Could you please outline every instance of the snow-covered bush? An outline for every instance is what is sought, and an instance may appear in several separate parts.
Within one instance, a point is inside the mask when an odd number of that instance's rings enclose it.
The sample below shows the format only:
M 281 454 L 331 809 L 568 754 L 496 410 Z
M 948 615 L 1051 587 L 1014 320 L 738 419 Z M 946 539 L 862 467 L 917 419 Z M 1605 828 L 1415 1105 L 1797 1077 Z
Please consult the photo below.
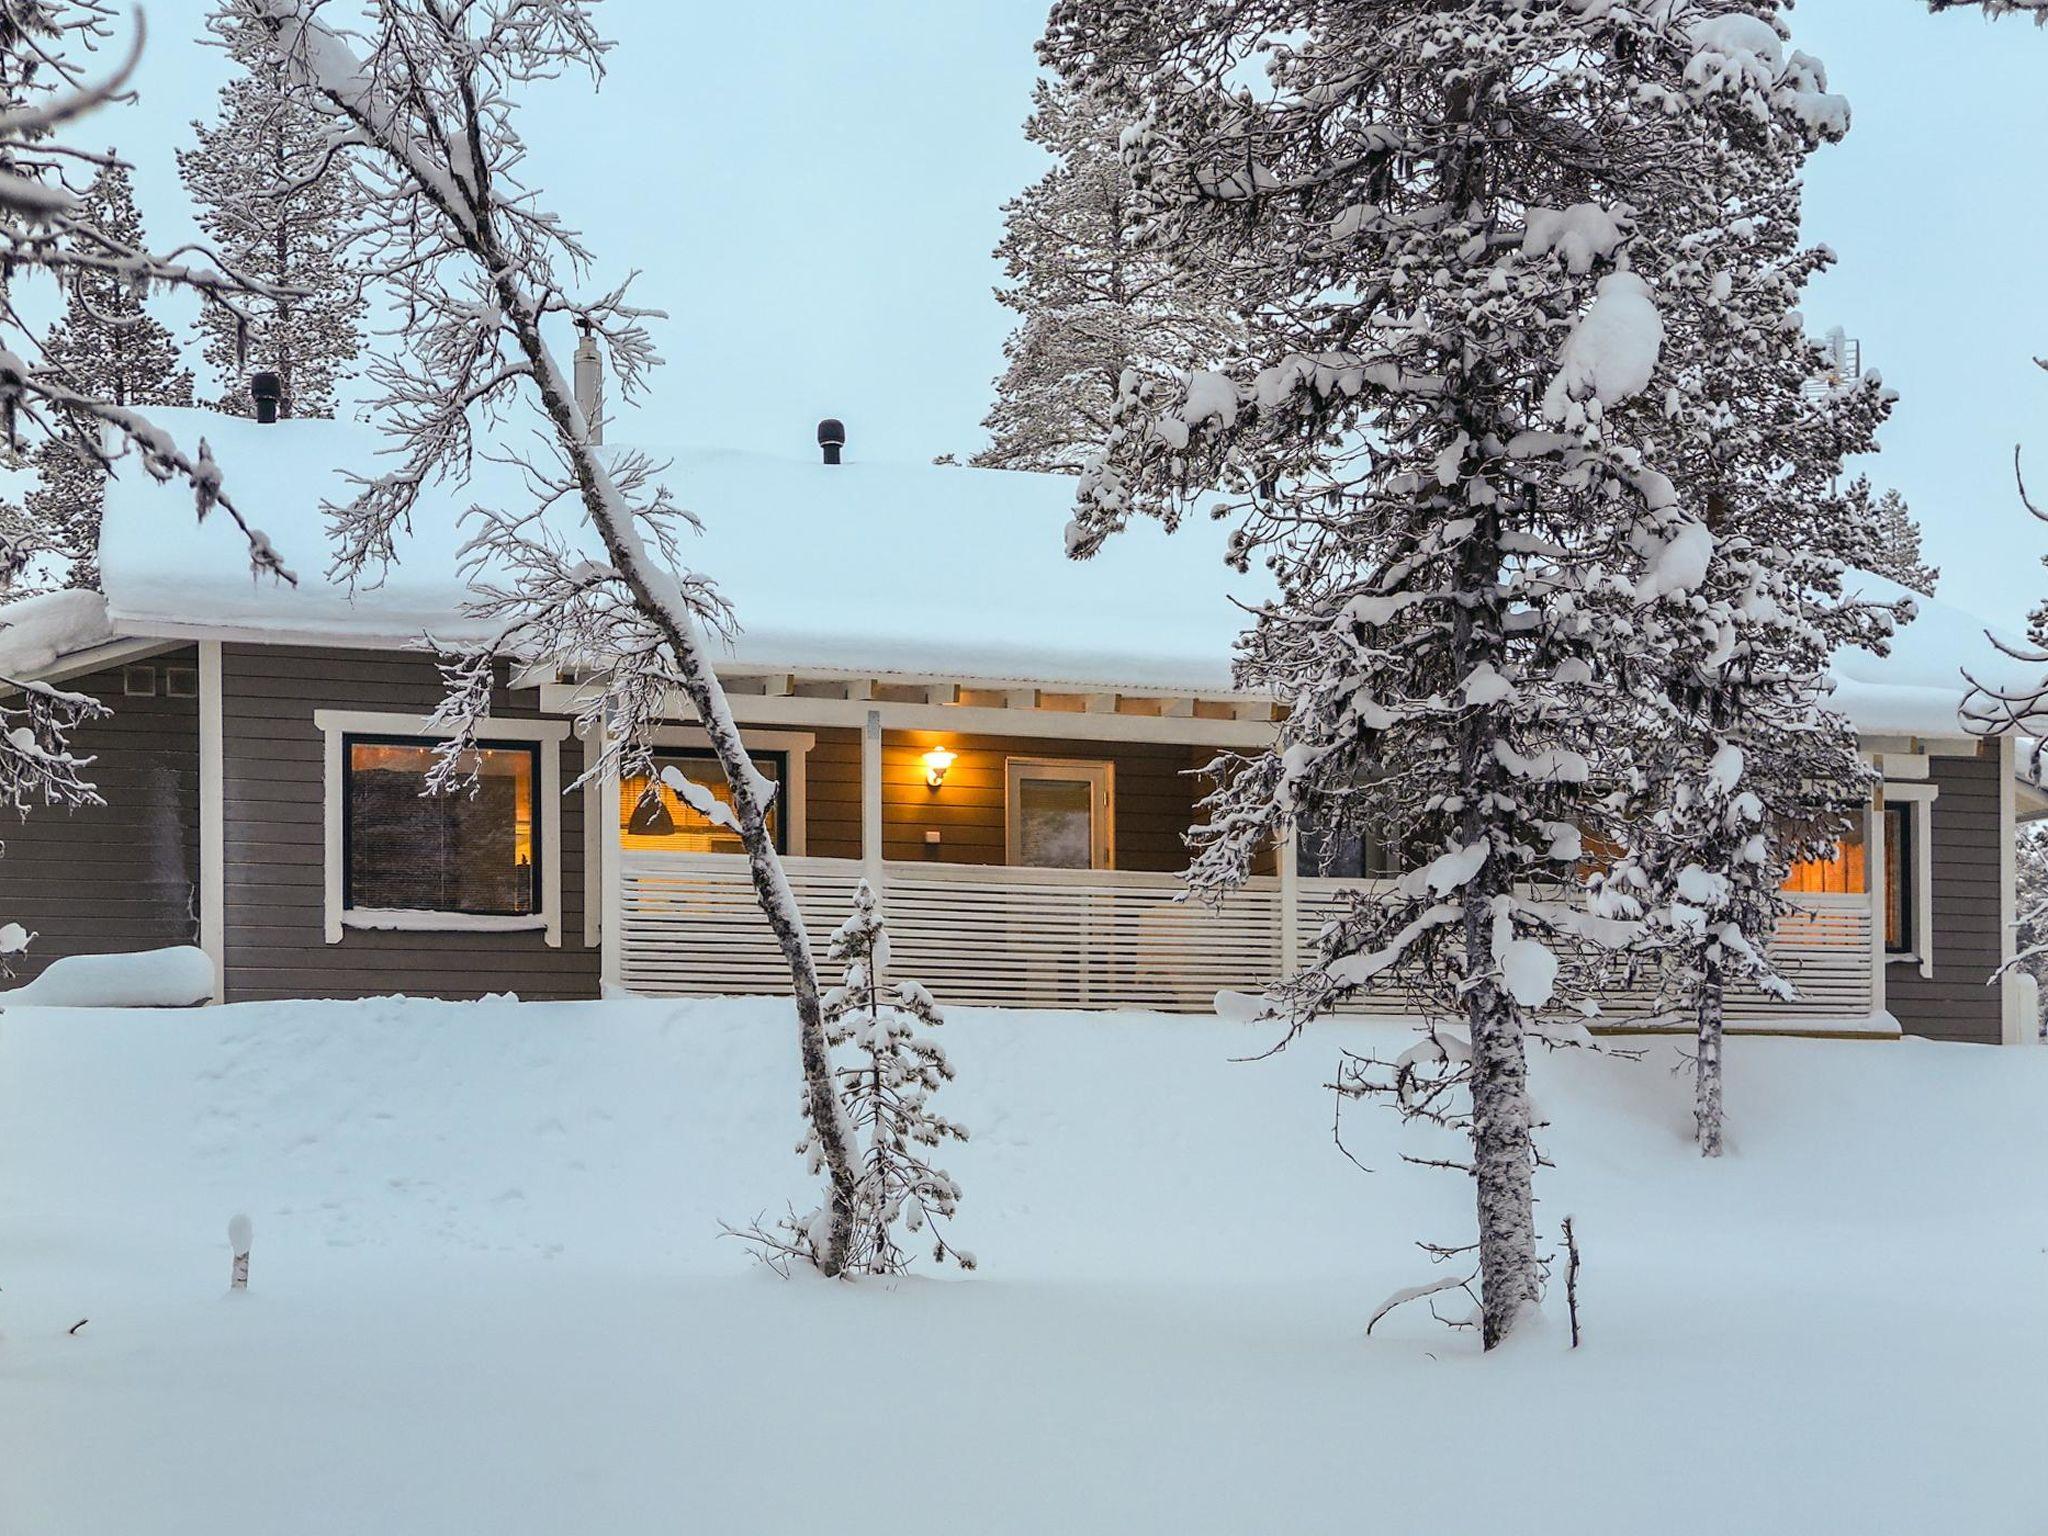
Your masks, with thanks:
M 891 977 L 888 933 L 866 881 L 856 891 L 852 913 L 830 939 L 829 958 L 844 968 L 844 982 L 824 995 L 826 1029 L 835 1054 L 834 1074 L 846 1118 L 861 1141 L 853 1240 L 843 1272 L 876 1275 L 902 1273 L 909 1265 L 908 1243 L 929 1243 L 934 1261 L 952 1260 L 963 1269 L 975 1268 L 974 1255 L 949 1243 L 944 1224 L 956 1212 L 961 1192 L 954 1178 L 931 1159 L 947 1141 L 966 1141 L 967 1129 L 933 1111 L 930 1097 L 955 1075 L 943 1047 L 930 1035 L 944 1020 L 930 993 L 918 982 Z M 771 1262 L 811 1256 L 823 1212 L 786 1219 L 772 1232 L 757 1226 L 739 1234 Z M 822 1149 L 814 1131 L 798 1147 L 815 1172 L 821 1165 Z

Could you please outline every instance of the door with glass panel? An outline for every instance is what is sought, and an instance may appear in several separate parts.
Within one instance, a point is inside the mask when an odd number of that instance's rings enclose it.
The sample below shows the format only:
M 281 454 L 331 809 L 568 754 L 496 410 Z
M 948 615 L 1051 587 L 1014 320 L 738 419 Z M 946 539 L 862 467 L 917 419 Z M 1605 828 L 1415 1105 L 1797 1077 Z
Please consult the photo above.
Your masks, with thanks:
M 1113 810 L 1113 764 L 1104 762 L 1024 758 L 1012 757 L 1006 763 L 1006 862 L 1012 866 L 1076 869 L 1106 869 L 1114 867 Z

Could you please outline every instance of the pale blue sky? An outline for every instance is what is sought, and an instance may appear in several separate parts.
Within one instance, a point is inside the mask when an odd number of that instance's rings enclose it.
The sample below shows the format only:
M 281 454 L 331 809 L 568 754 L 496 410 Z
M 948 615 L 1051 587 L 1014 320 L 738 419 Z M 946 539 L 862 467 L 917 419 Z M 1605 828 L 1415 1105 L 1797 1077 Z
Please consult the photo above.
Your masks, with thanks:
M 536 101 L 526 120 L 534 176 L 552 206 L 587 232 L 606 278 L 640 267 L 639 299 L 671 313 L 657 333 L 669 365 L 657 378 L 659 425 L 639 436 L 807 454 L 820 415 L 845 418 L 854 455 L 914 460 L 975 447 L 1009 317 L 990 297 L 1001 202 L 1041 168 L 1021 133 L 1046 0 L 797 0 L 749 8 L 691 0 L 607 0 L 601 16 L 620 44 L 601 95 L 563 84 Z M 1797 44 L 1822 57 L 1856 110 L 1849 141 L 1817 156 L 1809 176 L 1809 228 L 1843 257 L 1808 305 L 1814 329 L 1843 324 L 1903 397 L 1871 473 L 1908 494 L 1944 574 L 1942 596 L 2011 625 L 2048 585 L 2037 560 L 2048 538 L 2017 506 L 2009 467 L 2015 442 L 2033 444 L 2048 492 L 2048 378 L 2030 359 L 2048 351 L 2048 217 L 2036 151 L 2048 138 L 2048 30 L 1926 14 L 1920 0 L 1802 0 L 1793 16 Z M 171 155 L 190 117 L 207 113 L 225 61 L 195 46 L 205 0 L 154 0 L 140 105 L 101 121 L 133 161 L 156 241 L 187 232 Z

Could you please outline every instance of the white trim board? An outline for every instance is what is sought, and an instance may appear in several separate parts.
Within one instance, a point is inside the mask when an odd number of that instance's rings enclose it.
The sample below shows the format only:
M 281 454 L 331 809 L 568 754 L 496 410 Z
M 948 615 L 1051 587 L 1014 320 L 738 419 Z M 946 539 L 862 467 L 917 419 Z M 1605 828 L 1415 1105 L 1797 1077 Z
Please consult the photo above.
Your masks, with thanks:
M 1888 964 L 1916 963 L 1921 977 L 1932 978 L 1934 969 L 1935 931 L 1932 885 L 1933 849 L 1931 808 L 1939 793 L 1939 784 L 1931 782 L 1898 783 L 1887 779 L 1882 786 L 1883 805 L 1887 808 L 1894 803 L 1912 806 L 1912 873 L 1911 952 L 1884 956 Z M 1881 909 L 1872 913 L 1882 934 Z M 1886 865 L 1879 864 L 1876 869 L 1880 880 Z
M 198 720 L 199 791 L 199 899 L 200 945 L 213 964 L 213 1002 L 225 1002 L 225 776 L 223 672 L 222 646 L 217 640 L 198 643 L 199 679 Z
M 423 741 L 448 740 L 455 731 L 434 725 L 425 717 L 392 712 L 321 709 L 313 711 L 314 724 L 324 736 L 323 775 L 324 864 L 323 897 L 325 943 L 340 943 L 347 928 L 425 931 L 542 931 L 547 946 L 561 946 L 561 871 L 562 861 L 560 745 L 571 732 L 567 720 L 492 720 L 480 735 L 487 741 L 533 742 L 540 745 L 540 782 L 536 789 L 541 871 L 540 911 L 530 916 L 490 916 L 473 914 L 347 909 L 343 903 L 342 741 L 350 733 L 417 737 Z

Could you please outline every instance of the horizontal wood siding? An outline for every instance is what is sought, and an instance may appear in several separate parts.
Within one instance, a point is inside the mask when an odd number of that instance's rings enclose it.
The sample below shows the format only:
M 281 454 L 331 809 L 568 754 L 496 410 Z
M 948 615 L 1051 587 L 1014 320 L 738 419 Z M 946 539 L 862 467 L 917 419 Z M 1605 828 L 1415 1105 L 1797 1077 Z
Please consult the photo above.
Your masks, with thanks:
M 563 797 L 561 847 L 544 847 L 542 857 L 562 861 L 562 947 L 547 947 L 540 933 L 384 932 L 348 929 L 338 944 L 324 942 L 324 741 L 313 720 L 316 708 L 429 713 L 443 692 L 431 659 L 397 653 L 229 645 L 223 649 L 227 991 L 230 1001 L 410 993 L 463 999 L 506 990 L 530 999 L 590 998 L 598 993 L 599 953 L 585 946 L 581 792 Z M 537 692 L 499 689 L 492 708 L 505 718 L 538 718 Z M 562 745 L 561 780 L 568 787 L 581 771 L 580 745 L 572 739 Z
M 1002 865 L 1006 856 L 1005 764 L 1010 756 L 1114 763 L 1114 863 L 1122 870 L 1176 872 L 1188 864 L 1183 838 L 1193 819 L 1199 781 L 1190 773 L 1214 757 L 1213 749 L 1185 745 L 966 735 L 945 732 L 893 731 L 885 733 L 882 752 L 884 856 L 887 860 Z M 822 732 L 814 754 L 809 804 L 811 853 L 839 857 L 859 857 L 859 740 L 849 731 L 850 779 L 841 769 L 836 741 L 831 768 L 824 777 L 833 794 L 821 807 L 818 762 L 827 743 Z M 941 789 L 927 786 L 921 755 L 940 744 L 957 753 Z M 822 842 L 819 833 L 821 810 L 831 828 Z M 939 843 L 927 842 L 929 831 L 939 832 Z
M 0 921 L 18 922 L 37 935 L 26 957 L 14 964 L 14 983 L 35 976 L 56 958 L 79 954 L 124 952 L 198 942 L 198 790 L 197 699 L 166 696 L 165 668 L 197 669 L 196 651 L 189 648 L 134 664 L 151 675 L 155 695 L 127 697 L 120 666 L 65 682 L 64 687 L 97 698 L 113 711 L 111 717 L 85 725 L 74 737 L 73 750 L 94 760 L 86 772 L 106 804 L 74 808 L 35 807 L 25 821 L 0 824 Z
M 1997 1044 L 2001 1037 L 2000 991 L 1988 981 L 2001 961 L 2000 896 L 1999 760 L 1995 748 L 1975 759 L 1932 757 L 1931 778 L 1940 788 L 1931 810 L 1934 947 L 1932 977 L 1923 977 L 1914 962 L 1889 963 L 1886 976 L 1887 1006 L 1907 1033 L 1939 1039 Z

